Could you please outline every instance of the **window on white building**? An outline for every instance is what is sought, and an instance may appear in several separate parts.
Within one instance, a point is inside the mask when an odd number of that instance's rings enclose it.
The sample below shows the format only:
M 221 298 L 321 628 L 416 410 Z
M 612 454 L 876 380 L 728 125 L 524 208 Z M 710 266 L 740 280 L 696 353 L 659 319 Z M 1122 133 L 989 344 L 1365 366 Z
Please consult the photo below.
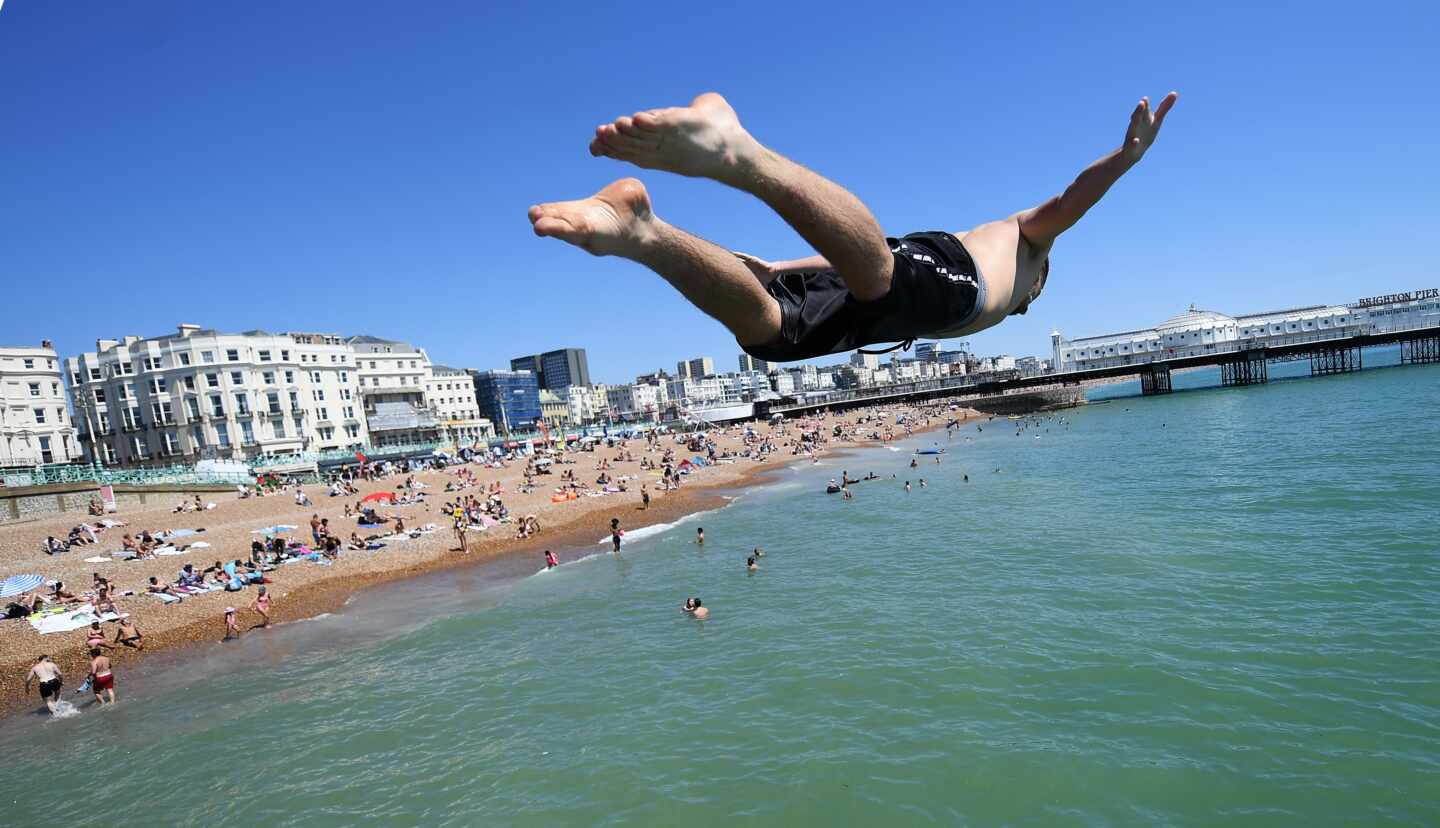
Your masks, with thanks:
M 271 362 L 271 352 L 267 349 L 257 351 L 258 359 L 261 362 Z
M 226 360 L 230 362 L 239 362 L 239 354 L 238 349 L 226 349 Z
M 51 437 L 47 436 L 42 436 L 38 439 L 40 451 L 40 459 L 42 463 L 49 464 L 54 462 Z
M 216 423 L 217 445 L 222 448 L 229 448 L 231 444 L 228 429 L 228 423 Z
M 254 444 L 255 440 L 252 421 L 247 420 L 240 422 L 242 434 L 242 443 L 246 445 Z
M 239 371 L 232 371 L 230 374 L 230 383 L 235 386 L 240 386 L 244 384 L 243 376 L 243 372 Z
M 215 363 L 214 351 L 205 350 L 201 352 L 201 358 L 203 363 Z
M 35 397 L 40 396 L 40 383 L 29 383 L 29 392 L 30 396 Z
M 211 373 L 206 375 L 207 383 L 207 387 L 214 388 L 218 388 L 220 385 L 220 379 L 218 373 Z
M 180 352 L 176 354 L 181 366 L 189 366 L 191 363 L 191 357 L 189 352 Z
M 34 420 L 36 424 L 44 424 L 46 421 L 46 413 L 44 408 L 35 408 L 33 411 Z

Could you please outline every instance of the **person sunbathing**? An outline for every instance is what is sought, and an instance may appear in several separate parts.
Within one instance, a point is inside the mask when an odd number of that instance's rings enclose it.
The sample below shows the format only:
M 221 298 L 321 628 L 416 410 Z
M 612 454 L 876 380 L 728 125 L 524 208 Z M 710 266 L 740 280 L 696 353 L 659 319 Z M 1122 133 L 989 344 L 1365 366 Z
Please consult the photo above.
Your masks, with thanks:
M 108 643 L 104 632 L 99 621 L 92 621 L 87 632 L 87 648 L 92 648 L 115 649 L 114 646 Z
M 57 603 L 69 603 L 78 602 L 80 599 L 74 594 L 65 589 L 62 582 L 57 581 L 53 586 L 51 596 L 52 600 Z
M 118 628 L 114 642 L 134 649 L 144 651 L 143 636 L 131 620 L 122 618 L 118 623 Z
M 160 594 L 172 596 L 179 598 L 183 597 L 170 584 L 161 584 L 156 576 L 150 576 L 146 591 L 153 594 Z
M 176 582 L 176 586 L 187 589 L 194 589 L 202 586 L 204 580 L 203 575 L 195 571 L 192 564 L 188 563 L 183 566 L 179 574 Z

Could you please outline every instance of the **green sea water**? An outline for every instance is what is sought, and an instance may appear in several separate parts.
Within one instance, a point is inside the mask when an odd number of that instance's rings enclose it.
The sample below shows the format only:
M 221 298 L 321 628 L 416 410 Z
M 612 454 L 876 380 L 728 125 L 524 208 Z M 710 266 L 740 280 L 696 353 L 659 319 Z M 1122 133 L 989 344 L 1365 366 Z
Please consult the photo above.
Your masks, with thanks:
M 632 532 L 618 557 L 594 548 L 559 550 L 565 566 L 538 576 L 539 559 L 491 564 L 364 592 L 334 616 L 251 635 L 240 643 L 119 673 L 120 706 L 55 722 L 24 715 L 0 724 L 0 811 L 12 825 L 1140 825 L 1440 825 L 1440 365 L 1143 398 L 1118 398 L 1027 425 L 1001 419 L 908 443 L 780 469 L 769 486 L 743 491 L 731 505 L 660 531 Z M 856 485 L 853 502 L 821 492 L 842 470 L 899 477 Z M 908 469 L 909 450 L 939 440 L 945 461 Z M 697 594 L 713 612 L 703 624 L 681 616 L 679 603 Z M 743 557 L 755 545 L 766 549 L 760 572 L 746 574 Z

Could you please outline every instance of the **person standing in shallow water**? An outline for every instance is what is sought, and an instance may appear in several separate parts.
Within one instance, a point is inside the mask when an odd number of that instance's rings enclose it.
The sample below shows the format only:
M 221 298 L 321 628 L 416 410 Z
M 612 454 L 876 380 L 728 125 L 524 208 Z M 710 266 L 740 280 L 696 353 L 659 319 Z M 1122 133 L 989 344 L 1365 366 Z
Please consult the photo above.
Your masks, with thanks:
M 57 711 L 57 706 L 61 699 L 62 675 L 60 668 L 50 659 L 48 655 L 42 654 L 36 660 L 25 680 L 25 689 L 28 694 L 32 680 L 39 682 L 38 689 L 42 699 L 53 716 Z
M 695 543 L 702 546 L 704 545 L 705 541 L 704 531 L 703 528 L 697 528 L 697 535 Z
M 612 550 L 616 553 L 620 553 L 624 532 L 620 527 L 620 522 L 618 518 L 611 518 L 611 530 Z

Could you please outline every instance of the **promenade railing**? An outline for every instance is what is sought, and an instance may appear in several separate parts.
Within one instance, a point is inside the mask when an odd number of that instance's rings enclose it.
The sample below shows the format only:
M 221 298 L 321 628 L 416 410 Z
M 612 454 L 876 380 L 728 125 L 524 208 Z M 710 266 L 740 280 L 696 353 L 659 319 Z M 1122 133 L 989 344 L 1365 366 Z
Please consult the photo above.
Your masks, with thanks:
M 92 465 L 70 464 L 62 465 L 37 466 L 31 469 L 4 472 L 0 477 L 6 487 L 33 486 L 72 483 L 93 483 L 97 485 L 125 484 L 146 486 L 163 485 L 231 485 L 254 482 L 253 474 L 227 471 L 197 471 L 194 466 L 176 465 L 165 467 L 130 469 L 109 469 Z

